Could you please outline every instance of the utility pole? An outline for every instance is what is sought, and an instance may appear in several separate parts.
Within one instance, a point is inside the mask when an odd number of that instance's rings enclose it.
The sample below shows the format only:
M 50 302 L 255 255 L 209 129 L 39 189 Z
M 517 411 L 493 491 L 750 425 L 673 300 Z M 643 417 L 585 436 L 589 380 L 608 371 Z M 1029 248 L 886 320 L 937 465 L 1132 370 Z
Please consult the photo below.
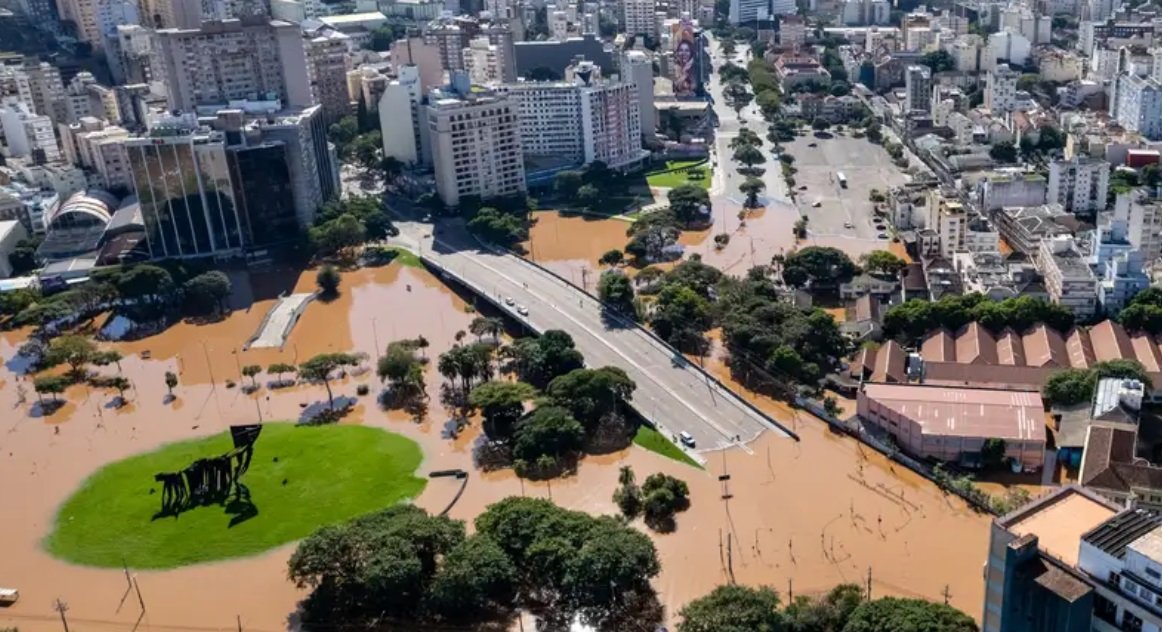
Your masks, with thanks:
M 946 584 L 942 593 L 944 600 L 944 604 L 948 606 L 951 596 L 950 588 L 948 584 Z
M 237 628 L 237 632 L 242 632 L 242 627 L 240 615 L 236 614 Z
M 70 632 L 65 613 L 69 610 L 68 605 L 59 598 L 57 598 L 52 608 L 59 613 L 64 630 L 64 632 Z
M 872 592 L 871 593 L 872 583 L 872 569 L 870 565 L 867 570 L 866 589 L 866 600 L 870 601 Z

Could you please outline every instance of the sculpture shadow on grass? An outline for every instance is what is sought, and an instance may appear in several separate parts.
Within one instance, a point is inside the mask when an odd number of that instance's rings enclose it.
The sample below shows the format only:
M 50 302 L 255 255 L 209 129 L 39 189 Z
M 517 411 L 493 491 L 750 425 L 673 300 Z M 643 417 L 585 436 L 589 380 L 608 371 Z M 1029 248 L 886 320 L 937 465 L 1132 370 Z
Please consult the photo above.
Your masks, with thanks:
M 257 516 L 259 513 L 257 506 L 252 502 L 250 492 L 247 486 L 238 482 L 235 496 L 225 503 L 225 513 L 232 516 L 228 524 L 228 528 L 232 528 Z

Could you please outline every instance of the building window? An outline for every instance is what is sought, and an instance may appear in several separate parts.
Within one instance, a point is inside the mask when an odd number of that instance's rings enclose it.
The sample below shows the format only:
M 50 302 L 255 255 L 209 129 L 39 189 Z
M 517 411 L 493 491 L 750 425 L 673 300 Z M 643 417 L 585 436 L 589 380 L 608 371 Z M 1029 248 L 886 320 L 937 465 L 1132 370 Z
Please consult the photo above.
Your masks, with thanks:
M 1146 567 L 1145 572 L 1147 576 L 1155 580 L 1162 580 L 1162 573 L 1150 567 Z M 1157 498 L 1156 496 L 1151 498 L 1152 500 Z

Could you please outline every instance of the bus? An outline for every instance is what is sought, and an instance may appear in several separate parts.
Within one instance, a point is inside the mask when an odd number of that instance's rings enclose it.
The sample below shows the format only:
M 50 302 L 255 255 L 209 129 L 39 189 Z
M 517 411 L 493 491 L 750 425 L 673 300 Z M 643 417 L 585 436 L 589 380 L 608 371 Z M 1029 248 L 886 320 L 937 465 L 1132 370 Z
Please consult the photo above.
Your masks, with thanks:
M 841 171 L 837 171 L 836 174 L 837 180 L 841 188 L 847 188 L 847 179 L 845 175 Z

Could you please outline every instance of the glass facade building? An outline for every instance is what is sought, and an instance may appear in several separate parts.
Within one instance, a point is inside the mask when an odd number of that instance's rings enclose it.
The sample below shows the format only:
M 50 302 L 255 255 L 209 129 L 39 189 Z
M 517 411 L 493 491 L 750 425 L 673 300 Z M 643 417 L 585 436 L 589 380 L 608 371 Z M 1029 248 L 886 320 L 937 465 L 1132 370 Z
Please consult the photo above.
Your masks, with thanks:
M 281 142 L 265 142 L 255 146 L 228 147 L 227 153 L 244 243 L 248 247 L 259 247 L 288 241 L 295 238 L 298 231 L 298 223 L 285 144 Z
M 241 250 L 244 246 L 236 190 L 232 183 L 226 146 L 220 134 L 200 135 L 167 136 L 126 140 L 126 147 L 136 193 L 140 201 L 147 243 L 153 258 L 203 256 Z

